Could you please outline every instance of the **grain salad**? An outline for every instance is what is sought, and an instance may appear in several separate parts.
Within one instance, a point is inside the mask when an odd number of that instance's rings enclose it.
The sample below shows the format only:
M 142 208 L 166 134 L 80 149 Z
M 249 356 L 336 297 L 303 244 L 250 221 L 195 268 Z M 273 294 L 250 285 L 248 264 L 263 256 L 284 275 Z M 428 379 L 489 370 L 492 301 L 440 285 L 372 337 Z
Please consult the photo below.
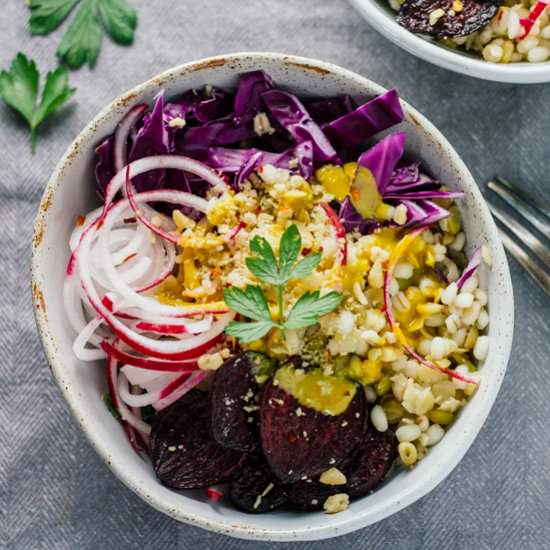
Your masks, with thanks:
M 69 242 L 71 252 L 64 285 L 65 309 L 75 335 L 73 351 L 81 361 L 101 362 L 108 389 L 103 398 L 133 448 L 148 457 L 159 481 L 172 489 L 203 489 L 211 501 L 228 498 L 237 509 L 258 514 L 286 506 L 298 511 L 316 510 L 329 514 L 345 512 L 350 503 L 373 492 L 398 467 L 413 467 L 437 444 L 476 390 L 490 343 L 487 333 L 489 318 L 484 272 L 490 265 L 490 251 L 480 243 L 469 243 L 459 210 L 463 192 L 450 189 L 406 153 L 407 133 L 393 130 L 378 139 L 373 137 L 404 120 L 398 93 L 392 89 L 358 106 L 352 97 L 302 98 L 277 87 L 263 70 L 241 75 L 235 93 L 212 87 L 187 92 L 166 102 L 162 91 L 152 105 L 135 105 L 96 149 L 95 177 L 102 205 L 78 218 Z

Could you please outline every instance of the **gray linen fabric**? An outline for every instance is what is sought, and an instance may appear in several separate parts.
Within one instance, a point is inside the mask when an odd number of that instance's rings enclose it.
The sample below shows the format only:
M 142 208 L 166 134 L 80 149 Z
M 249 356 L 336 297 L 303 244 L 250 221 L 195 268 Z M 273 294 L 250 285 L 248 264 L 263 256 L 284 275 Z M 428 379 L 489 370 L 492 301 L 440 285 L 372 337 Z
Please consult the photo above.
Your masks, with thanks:
M 517 86 L 485 82 L 451 73 L 414 58 L 382 38 L 343 0 L 262 0 L 250 1 L 132 0 L 139 10 L 140 22 L 135 45 L 127 50 L 105 39 L 96 68 L 72 73 L 71 80 L 79 88 L 75 100 L 41 130 L 36 156 L 30 154 L 27 132 L 15 114 L 0 104 L 0 263 L 2 275 L 0 290 L 0 547 L 12 549 L 108 549 L 223 548 L 228 550 L 282 548 L 297 550 L 345 548 L 353 549 L 550 549 L 550 433 L 548 427 L 550 384 L 550 302 L 512 260 L 511 264 L 517 308 L 516 338 L 509 370 L 493 412 L 467 455 L 449 478 L 424 499 L 377 525 L 329 542 L 278 544 L 238 541 L 179 524 L 150 508 L 126 488 L 104 466 L 75 425 L 49 373 L 36 334 L 32 313 L 28 271 L 32 222 L 44 185 L 63 151 L 92 116 L 118 94 L 170 66 L 212 54 L 249 50 L 273 50 L 320 58 L 348 67 L 386 86 L 393 86 L 443 131 L 481 183 L 497 172 L 521 183 L 543 199 L 549 189 L 550 129 L 550 85 Z M 30 38 L 27 31 L 27 9 L 24 2 L 3 2 L 0 18 L 0 67 L 6 67 L 19 49 L 36 58 L 41 69 L 53 68 L 60 32 L 45 38 Z

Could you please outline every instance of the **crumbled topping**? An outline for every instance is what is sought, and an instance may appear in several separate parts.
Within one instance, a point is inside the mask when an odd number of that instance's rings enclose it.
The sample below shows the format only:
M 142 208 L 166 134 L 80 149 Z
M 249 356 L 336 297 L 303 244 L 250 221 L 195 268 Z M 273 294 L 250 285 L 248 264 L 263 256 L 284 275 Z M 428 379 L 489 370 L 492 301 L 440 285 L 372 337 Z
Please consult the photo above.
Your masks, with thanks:
M 262 112 L 258 112 L 254 118 L 253 123 L 254 132 L 259 136 L 266 135 L 264 134 L 270 135 L 274 133 L 275 129 L 271 125 L 270 121 L 266 113 Z
M 321 474 L 319 479 L 320 483 L 333 486 L 338 485 L 343 485 L 347 483 L 347 478 L 338 468 L 332 467 Z
M 339 493 L 328 497 L 325 501 L 323 507 L 326 513 L 331 514 L 340 512 L 344 511 L 348 508 L 349 504 L 349 496 L 344 493 Z

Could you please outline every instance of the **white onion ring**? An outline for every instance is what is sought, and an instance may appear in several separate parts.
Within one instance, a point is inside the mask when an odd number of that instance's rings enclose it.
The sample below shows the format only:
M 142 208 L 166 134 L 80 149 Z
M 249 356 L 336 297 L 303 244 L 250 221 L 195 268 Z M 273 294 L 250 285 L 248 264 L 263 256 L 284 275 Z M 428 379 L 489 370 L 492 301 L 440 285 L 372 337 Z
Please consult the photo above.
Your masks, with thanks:
M 127 144 L 129 135 L 132 128 L 148 108 L 147 104 L 140 104 L 135 106 L 127 112 L 118 124 L 114 134 L 113 161 L 115 171 L 120 171 L 127 163 Z
M 131 170 L 132 177 L 154 170 L 163 169 L 176 169 L 191 173 L 201 178 L 211 185 L 215 191 L 222 193 L 226 191 L 227 187 L 223 178 L 205 164 L 189 157 L 178 155 L 159 155 L 155 156 L 144 157 L 134 161 L 118 171 L 116 175 L 110 180 L 105 192 L 105 199 L 103 211 L 104 215 L 110 206 L 118 192 L 123 189 L 125 183 L 127 167 Z M 191 194 L 195 199 L 205 200 Z
M 205 371 L 197 371 L 180 386 L 167 396 L 154 403 L 153 406 L 157 412 L 158 411 L 162 410 L 172 404 L 201 383 L 204 379 L 208 377 L 209 373 Z

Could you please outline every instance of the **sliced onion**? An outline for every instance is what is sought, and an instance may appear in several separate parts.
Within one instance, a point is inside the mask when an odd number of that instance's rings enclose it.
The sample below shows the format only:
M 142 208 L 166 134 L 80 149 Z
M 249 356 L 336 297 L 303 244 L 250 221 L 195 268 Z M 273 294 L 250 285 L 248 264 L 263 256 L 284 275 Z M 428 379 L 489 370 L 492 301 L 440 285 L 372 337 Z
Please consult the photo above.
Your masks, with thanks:
M 175 402 L 201 383 L 204 379 L 208 377 L 209 373 L 205 371 L 199 371 L 195 373 L 178 387 L 174 388 L 172 392 L 155 403 L 153 407 L 158 411 L 162 410 Z
M 114 406 L 121 417 L 123 423 L 128 424 L 133 428 L 146 435 L 150 435 L 151 427 L 131 412 L 121 400 L 118 391 L 118 361 L 112 357 L 108 357 L 108 382 L 110 394 Z
M 103 341 L 100 346 L 108 355 L 112 356 L 126 365 L 130 365 L 138 368 L 164 372 L 192 372 L 198 369 L 198 365 L 196 360 L 165 361 L 144 357 L 140 357 L 121 350 L 116 343 L 113 345 L 107 341 Z
M 73 351 L 79 360 L 84 361 L 94 361 L 108 357 L 104 350 L 96 348 L 94 349 L 87 348 L 86 345 L 89 342 L 98 346 L 101 340 L 100 337 L 93 338 L 94 333 L 99 326 L 103 323 L 103 319 L 99 317 L 94 318 L 82 329 L 73 343 Z
M 130 132 L 134 126 L 148 108 L 147 104 L 140 104 L 135 106 L 126 113 L 117 126 L 114 135 L 113 160 L 115 171 L 120 171 L 127 163 L 127 151 L 128 139 Z
M 227 186 L 223 178 L 206 165 L 198 161 L 185 156 L 173 155 L 159 155 L 146 157 L 134 161 L 128 165 L 131 171 L 132 177 L 154 170 L 163 169 L 174 169 L 181 170 L 196 175 L 211 185 L 218 193 L 226 192 Z M 126 173 L 126 168 L 123 168 L 112 178 L 107 187 L 105 192 L 104 215 L 116 196 L 116 195 L 123 187 L 125 183 Z M 194 196 L 195 199 L 199 199 L 205 202 L 204 199 Z
M 155 234 L 168 241 L 177 244 L 179 240 L 178 236 L 172 233 L 166 231 L 160 227 L 156 226 L 153 222 L 147 219 L 141 212 L 137 206 L 134 197 L 133 187 L 131 183 L 130 174 L 130 166 L 128 166 L 126 170 L 125 189 L 127 198 L 131 208 L 139 221 Z
M 144 407 L 153 404 L 167 394 L 169 395 L 174 387 L 178 387 L 184 381 L 191 375 L 185 373 L 177 375 L 160 389 L 155 391 L 151 391 L 140 394 L 133 394 L 128 389 L 128 381 L 124 374 L 121 372 L 118 379 L 118 389 L 120 397 L 126 404 L 132 407 Z

